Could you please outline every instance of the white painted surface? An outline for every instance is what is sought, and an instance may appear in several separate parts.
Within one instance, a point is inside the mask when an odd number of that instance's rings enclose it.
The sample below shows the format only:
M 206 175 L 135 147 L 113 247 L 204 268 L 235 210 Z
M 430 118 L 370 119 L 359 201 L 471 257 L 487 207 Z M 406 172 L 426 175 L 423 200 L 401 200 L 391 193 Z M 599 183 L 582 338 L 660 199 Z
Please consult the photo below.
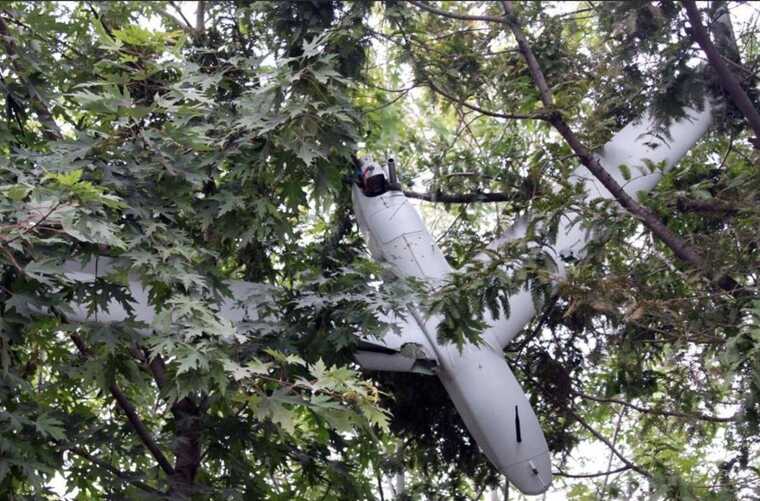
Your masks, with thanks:
M 409 309 L 418 326 L 407 322 L 402 325 L 402 338 L 426 340 L 425 349 L 430 349 L 438 363 L 436 372 L 471 434 L 488 458 L 518 489 L 528 494 L 538 494 L 545 491 L 551 483 L 551 467 L 548 447 L 535 414 L 524 393 L 506 362 L 500 348 L 496 349 L 487 344 L 478 345 L 466 344 L 461 352 L 452 343 L 438 344 L 436 333 L 438 324 L 444 319 L 439 315 L 424 318 L 412 304 Z M 365 197 L 355 185 L 353 195 L 355 213 L 360 227 L 376 260 L 390 264 L 394 274 L 400 277 L 414 277 L 425 281 L 434 287 L 444 281 L 451 269 L 417 212 L 400 192 L 390 192 L 374 197 Z M 384 368 L 377 355 L 358 351 L 357 361 L 370 363 L 370 369 L 398 370 L 399 360 L 388 356 Z M 531 313 L 513 311 L 512 323 L 518 322 Z

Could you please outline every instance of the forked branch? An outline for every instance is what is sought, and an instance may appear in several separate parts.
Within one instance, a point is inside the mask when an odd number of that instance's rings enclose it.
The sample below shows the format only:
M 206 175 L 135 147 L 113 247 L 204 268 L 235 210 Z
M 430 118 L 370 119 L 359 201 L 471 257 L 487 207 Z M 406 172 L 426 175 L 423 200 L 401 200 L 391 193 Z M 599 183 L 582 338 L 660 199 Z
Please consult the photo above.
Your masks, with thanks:
M 109 390 L 118 405 L 126 415 L 128 420 L 140 439 L 165 473 L 171 477 L 174 473 L 174 469 L 166 457 L 158 446 L 152 435 L 139 416 L 136 409 L 116 383 L 112 383 L 109 387 Z M 90 353 L 81 337 L 73 332 L 70 336 L 75 345 L 83 357 L 89 357 Z
M 691 32 L 694 39 L 705 53 L 709 62 L 717 73 L 719 82 L 746 119 L 754 132 L 755 136 L 760 140 L 760 114 L 740 84 L 739 80 L 729 68 L 716 46 L 712 42 L 708 33 L 701 20 L 700 13 L 694 0 L 684 0 L 684 4 L 691 26 Z
M 535 56 L 515 14 L 512 2 L 506 0 L 502 2 L 506 17 L 506 23 L 514 35 L 521 53 L 526 61 L 534 83 L 539 91 L 542 103 L 550 114 L 549 121 L 564 139 L 582 163 L 601 183 L 626 210 L 638 218 L 648 229 L 671 249 L 677 257 L 698 269 L 707 276 L 712 275 L 703 258 L 695 247 L 677 235 L 660 220 L 656 213 L 634 200 L 609 173 L 587 147 L 582 144 L 578 137 L 568 125 L 559 111 L 555 110 L 553 96 Z M 718 283 L 722 288 L 731 290 L 736 287 L 736 283 L 728 277 L 720 277 Z

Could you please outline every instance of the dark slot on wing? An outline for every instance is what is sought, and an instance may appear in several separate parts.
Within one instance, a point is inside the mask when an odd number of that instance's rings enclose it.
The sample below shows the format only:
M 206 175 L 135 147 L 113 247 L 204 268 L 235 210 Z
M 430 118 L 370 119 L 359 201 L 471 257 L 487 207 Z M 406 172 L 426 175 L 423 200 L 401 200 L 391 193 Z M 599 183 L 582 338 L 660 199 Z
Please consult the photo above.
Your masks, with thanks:
M 515 417 L 516 439 L 519 444 L 520 443 L 522 442 L 521 431 L 520 421 L 519 416 L 518 407 L 516 404 L 515 409 Z

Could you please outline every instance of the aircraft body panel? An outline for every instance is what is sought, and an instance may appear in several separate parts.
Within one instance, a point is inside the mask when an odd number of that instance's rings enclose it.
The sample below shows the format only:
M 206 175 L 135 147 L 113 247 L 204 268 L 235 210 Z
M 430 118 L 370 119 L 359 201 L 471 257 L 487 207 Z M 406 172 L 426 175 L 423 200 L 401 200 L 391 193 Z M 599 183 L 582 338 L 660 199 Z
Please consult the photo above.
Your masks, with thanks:
M 96 322 L 111 323 L 132 320 L 151 325 L 155 318 L 155 307 L 150 303 L 148 290 L 143 286 L 137 276 L 131 275 L 128 281 L 131 298 L 130 304 L 133 309 L 131 316 L 121 303 L 113 299 L 108 303 L 107 308 L 90 313 L 85 305 L 73 301 L 68 304 L 73 313 L 68 315 L 69 319 L 80 322 Z M 218 303 L 219 312 L 220 316 L 232 322 L 240 322 L 259 318 L 249 299 L 261 295 L 261 285 L 232 279 L 224 284 L 229 290 L 234 299 L 226 298 Z M 113 260 L 106 257 L 99 257 L 92 260 L 83 266 L 77 261 L 68 261 L 64 263 L 65 276 L 75 282 L 88 283 L 95 282 L 96 278 L 105 276 L 113 270 Z
M 536 315 L 537 308 L 529 291 L 523 289 L 510 296 L 510 316 L 494 319 L 485 313 L 488 326 L 483 333 L 484 344 L 478 345 L 466 344 L 461 352 L 452 344 L 438 344 L 436 332 L 441 315 L 422 317 L 411 304 L 405 317 L 389 314 L 381 316 L 381 320 L 395 326 L 383 337 L 363 336 L 355 359 L 368 369 L 435 373 L 440 378 L 470 432 L 488 458 L 521 492 L 538 495 L 549 487 L 552 478 L 549 451 L 534 411 L 500 350 Z M 393 276 L 415 277 L 435 287 L 441 284 L 451 272 L 451 268 L 417 212 L 400 191 L 389 191 L 376 196 L 367 196 L 355 185 L 352 193 L 357 220 L 373 257 L 388 264 Z M 613 137 L 597 158 L 628 193 L 634 197 L 653 188 L 665 172 L 684 156 L 711 124 L 710 106 L 703 111 L 687 110 L 689 117 L 673 123 L 664 137 L 647 135 L 653 125 L 650 119 L 630 124 Z M 71 303 L 74 321 L 116 322 L 131 319 L 150 325 L 155 318 L 155 308 L 150 303 L 147 291 L 136 277 L 130 277 L 129 287 L 133 300 L 133 317 L 117 301 L 111 301 L 107 308 L 91 315 L 82 304 Z M 556 263 L 558 280 L 564 273 L 564 260 L 569 257 L 582 258 L 588 243 L 596 236 L 571 212 L 562 218 L 556 242 L 545 249 Z M 219 315 L 234 323 L 257 316 L 247 309 L 245 299 L 256 295 L 260 285 L 237 281 L 225 283 L 237 300 L 219 300 Z M 109 264 L 106 258 L 96 270 L 94 262 L 84 267 L 69 261 L 67 275 L 72 281 L 89 282 L 107 273 Z M 586 190 L 588 200 L 612 197 L 583 166 L 571 174 Z M 505 243 L 526 235 L 531 218 L 526 214 L 488 248 L 494 250 Z M 483 252 L 474 259 L 492 259 Z M 652 172 L 650 161 L 660 167 Z
M 388 263 L 397 276 L 410 276 L 433 282 L 440 282 L 451 272 L 451 268 L 428 231 L 415 208 L 411 206 L 401 191 L 389 191 L 381 195 L 372 197 L 365 196 L 355 184 L 352 190 L 355 214 L 360 228 L 367 241 L 370 251 L 375 259 Z
M 547 444 L 537 418 L 529 402 L 507 363 L 502 352 L 487 345 L 476 346 L 468 345 L 460 357 L 458 353 L 449 353 L 447 368 L 439 371 L 438 375 L 474 438 L 489 459 L 518 489 L 527 494 L 539 494 L 548 488 L 552 479 L 550 458 Z
M 439 314 L 424 318 L 410 305 L 409 309 L 437 360 L 436 373 L 446 389 L 469 431 L 489 460 L 523 492 L 536 494 L 545 491 L 551 483 L 551 471 L 548 447 L 536 416 L 525 395 L 506 362 L 503 353 L 486 344 L 478 345 L 466 344 L 461 352 L 454 344 L 439 344 L 435 335 L 438 323 L 443 320 Z M 391 191 L 372 197 L 366 196 L 354 185 L 353 196 L 356 215 L 374 258 L 390 264 L 394 274 L 399 277 L 413 277 L 427 282 L 432 286 L 441 283 L 452 270 L 415 209 L 401 192 Z M 368 354 L 358 353 L 356 358 L 359 363 L 366 362 L 373 368 L 385 366 L 382 370 L 398 370 L 409 365 L 390 355 Z M 530 294 L 526 290 L 527 298 L 522 298 L 526 310 L 514 309 L 509 318 L 500 318 L 491 329 L 503 329 L 503 323 L 528 321 L 523 318 L 535 315 Z M 415 331 L 411 327 L 403 332 Z
M 712 106 L 707 101 L 703 110 L 686 109 L 684 118 L 674 121 L 663 134 L 653 135 L 656 125 L 651 117 L 630 123 L 614 136 L 597 157 L 605 168 L 627 193 L 635 199 L 654 188 L 659 181 L 696 143 L 707 131 L 712 122 Z M 557 267 L 557 280 L 565 275 L 565 261 L 569 259 L 578 260 L 585 256 L 588 244 L 598 236 L 587 226 L 578 212 L 570 211 L 561 217 L 555 243 L 543 247 Z M 482 336 L 493 346 L 506 347 L 534 316 L 536 309 L 529 292 L 522 290 L 509 298 L 512 315 L 519 313 L 514 319 L 486 319 L 491 326 Z M 586 192 L 586 201 L 614 198 L 584 166 L 580 166 L 570 176 L 571 180 L 582 183 Z M 528 227 L 528 217 L 522 217 L 501 237 L 488 246 L 493 251 L 505 243 L 525 235 Z M 492 259 L 487 254 L 481 254 L 475 258 L 485 260 Z

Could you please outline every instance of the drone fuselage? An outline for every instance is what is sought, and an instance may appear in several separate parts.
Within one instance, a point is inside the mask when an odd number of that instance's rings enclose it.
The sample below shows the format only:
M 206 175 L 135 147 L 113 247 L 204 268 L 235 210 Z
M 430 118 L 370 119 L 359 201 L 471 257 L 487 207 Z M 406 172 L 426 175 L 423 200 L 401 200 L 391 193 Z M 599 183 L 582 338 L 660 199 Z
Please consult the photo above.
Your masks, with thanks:
M 388 316 L 385 320 L 399 327 L 400 335 L 389 333 L 382 338 L 362 337 L 370 348 L 360 348 L 356 353 L 356 360 L 367 369 L 421 372 L 433 372 L 439 377 L 472 436 L 489 459 L 518 489 L 527 494 L 539 494 L 549 487 L 552 477 L 549 451 L 534 411 L 507 363 L 501 351 L 536 314 L 537 308 L 529 291 L 522 289 L 509 296 L 510 314 L 495 319 L 484 313 L 488 326 L 482 334 L 483 344 L 465 344 L 461 350 L 453 343 L 439 343 L 436 336 L 438 324 L 444 320 L 440 315 L 425 316 L 411 303 L 405 317 Z M 452 270 L 418 214 L 400 190 L 393 190 L 367 197 L 358 187 L 353 186 L 354 211 L 372 256 L 388 265 L 396 277 L 413 277 L 425 281 L 434 289 L 443 283 Z M 655 124 L 650 118 L 630 124 L 616 135 L 599 154 L 599 159 L 611 175 L 634 197 L 653 188 L 666 170 L 675 165 L 707 130 L 712 120 L 709 105 L 703 111 L 687 110 L 687 118 L 672 123 L 664 137 L 649 135 Z M 71 321 L 117 322 L 132 319 L 151 325 L 156 311 L 150 303 L 146 289 L 136 279 L 128 281 L 135 311 L 128 312 L 115 300 L 92 316 L 82 304 L 72 303 Z M 579 213 L 568 213 L 561 221 L 556 242 L 544 249 L 556 266 L 558 279 L 563 274 L 565 257 L 582 258 L 589 242 L 596 237 L 582 222 Z M 255 314 L 255 301 L 250 300 L 260 285 L 244 282 L 226 283 L 236 300 L 220 300 L 219 315 L 229 321 L 238 323 Z M 107 273 L 107 260 L 99 271 L 95 260 L 83 268 L 77 263 L 66 263 L 69 279 L 87 282 Z M 581 166 L 570 177 L 583 184 L 588 200 L 612 196 Z M 506 242 L 526 236 L 530 219 L 526 216 L 518 219 L 513 227 L 488 247 L 494 251 Z M 482 253 L 474 259 L 486 260 L 492 257 Z M 403 350 L 412 344 L 415 350 Z
M 453 343 L 439 343 L 436 334 L 438 323 L 443 320 L 440 315 L 424 316 L 410 303 L 409 312 L 424 336 L 420 350 L 436 361 L 435 372 L 443 384 L 472 436 L 489 459 L 521 491 L 528 494 L 538 494 L 545 491 L 551 483 L 551 467 L 548 447 L 535 414 L 500 350 L 488 344 L 465 344 L 461 350 Z M 413 277 L 427 282 L 433 287 L 441 283 L 452 270 L 415 209 L 400 191 L 390 191 L 374 197 L 365 196 L 358 187 L 354 187 L 353 192 L 355 214 L 374 258 L 388 264 L 393 274 L 399 277 Z M 408 335 L 411 328 L 407 325 L 401 336 Z M 391 332 L 386 337 L 394 337 Z

